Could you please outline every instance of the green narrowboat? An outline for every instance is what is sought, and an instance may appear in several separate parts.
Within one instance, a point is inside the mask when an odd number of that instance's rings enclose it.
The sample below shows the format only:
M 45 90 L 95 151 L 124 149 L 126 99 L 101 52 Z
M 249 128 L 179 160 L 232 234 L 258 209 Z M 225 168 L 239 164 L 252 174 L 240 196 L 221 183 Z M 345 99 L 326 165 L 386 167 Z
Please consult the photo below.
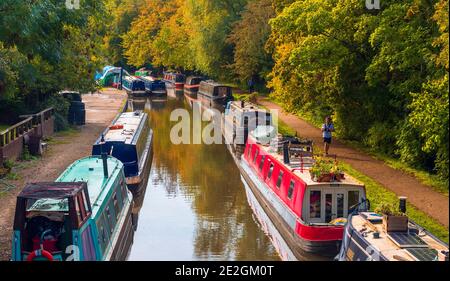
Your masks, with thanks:
M 27 185 L 17 198 L 12 243 L 12 261 L 36 261 L 40 260 L 57 261 L 93 261 L 126 260 L 133 241 L 133 232 L 131 215 L 132 207 L 132 195 L 127 188 L 122 163 L 115 158 L 104 155 L 84 158 L 77 161 L 67 168 L 55 182 L 45 183 L 32 183 Z

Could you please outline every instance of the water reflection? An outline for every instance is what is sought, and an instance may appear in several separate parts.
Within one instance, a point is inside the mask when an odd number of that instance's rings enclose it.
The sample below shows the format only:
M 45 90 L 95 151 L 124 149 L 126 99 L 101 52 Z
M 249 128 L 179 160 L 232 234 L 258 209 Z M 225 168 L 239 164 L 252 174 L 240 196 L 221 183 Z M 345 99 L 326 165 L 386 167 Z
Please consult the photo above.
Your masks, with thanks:
M 239 172 L 231 156 L 224 145 L 173 145 L 170 141 L 170 129 L 175 124 L 170 122 L 170 113 L 177 108 L 191 109 L 181 98 L 169 99 L 159 103 L 153 100 L 139 101 L 131 106 L 135 109 L 142 108 L 148 111 L 151 125 L 154 131 L 154 159 L 148 187 L 140 215 L 138 228 L 129 260 L 279 260 L 278 254 L 268 238 L 254 220 L 252 211 L 247 202 L 246 193 L 241 181 Z

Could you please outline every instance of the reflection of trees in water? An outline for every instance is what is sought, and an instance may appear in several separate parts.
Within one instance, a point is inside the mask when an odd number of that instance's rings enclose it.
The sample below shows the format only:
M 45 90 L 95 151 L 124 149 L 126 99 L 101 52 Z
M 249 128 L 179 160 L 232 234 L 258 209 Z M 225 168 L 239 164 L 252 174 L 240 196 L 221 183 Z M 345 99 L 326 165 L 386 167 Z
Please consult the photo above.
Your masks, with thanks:
M 253 221 L 252 212 L 247 202 L 244 188 L 241 182 L 239 172 L 231 156 L 223 145 L 173 145 L 170 141 L 170 132 L 172 125 L 170 121 L 170 115 L 173 109 L 187 106 L 183 101 L 175 100 L 168 100 L 166 110 L 150 112 L 152 126 L 154 130 L 154 149 L 155 153 L 153 169 L 157 169 L 153 182 L 159 184 L 164 184 L 167 194 L 172 197 L 181 195 L 192 202 L 192 207 L 197 215 L 197 224 L 195 238 L 195 256 L 200 259 L 251 260 L 276 259 L 276 253 L 269 240 Z

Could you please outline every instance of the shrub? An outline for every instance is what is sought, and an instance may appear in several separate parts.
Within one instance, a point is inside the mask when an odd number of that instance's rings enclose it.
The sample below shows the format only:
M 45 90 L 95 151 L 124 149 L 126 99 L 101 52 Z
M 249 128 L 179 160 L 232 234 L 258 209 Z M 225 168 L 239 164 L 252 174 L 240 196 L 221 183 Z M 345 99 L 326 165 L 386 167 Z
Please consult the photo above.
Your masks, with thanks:
M 52 107 L 54 108 L 55 116 L 55 129 L 56 131 L 60 131 L 65 130 L 69 128 L 69 124 L 67 120 L 68 112 L 70 105 L 69 101 L 60 95 L 58 94 L 54 94 L 49 97 L 45 103 L 45 108 Z
M 389 203 L 381 202 L 374 211 L 376 213 L 388 216 L 403 216 L 404 214 L 399 211 L 397 207 L 393 204 L 391 203 Z

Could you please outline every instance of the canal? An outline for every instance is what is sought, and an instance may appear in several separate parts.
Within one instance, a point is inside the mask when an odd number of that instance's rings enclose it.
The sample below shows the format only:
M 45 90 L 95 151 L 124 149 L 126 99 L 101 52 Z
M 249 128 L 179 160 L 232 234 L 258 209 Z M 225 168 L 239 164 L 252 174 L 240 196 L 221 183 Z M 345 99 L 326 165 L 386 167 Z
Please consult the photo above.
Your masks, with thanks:
M 173 145 L 170 140 L 170 130 L 175 123 L 170 121 L 170 113 L 177 108 L 183 108 L 193 112 L 182 94 L 175 98 L 154 100 L 146 99 L 130 101 L 135 109 L 144 109 L 149 113 L 151 126 L 154 131 L 154 154 L 148 186 L 143 200 L 133 244 L 129 257 L 131 261 L 208 260 L 280 260 L 276 250 L 258 222 L 248 202 L 246 191 L 241 181 L 239 171 L 225 145 Z

